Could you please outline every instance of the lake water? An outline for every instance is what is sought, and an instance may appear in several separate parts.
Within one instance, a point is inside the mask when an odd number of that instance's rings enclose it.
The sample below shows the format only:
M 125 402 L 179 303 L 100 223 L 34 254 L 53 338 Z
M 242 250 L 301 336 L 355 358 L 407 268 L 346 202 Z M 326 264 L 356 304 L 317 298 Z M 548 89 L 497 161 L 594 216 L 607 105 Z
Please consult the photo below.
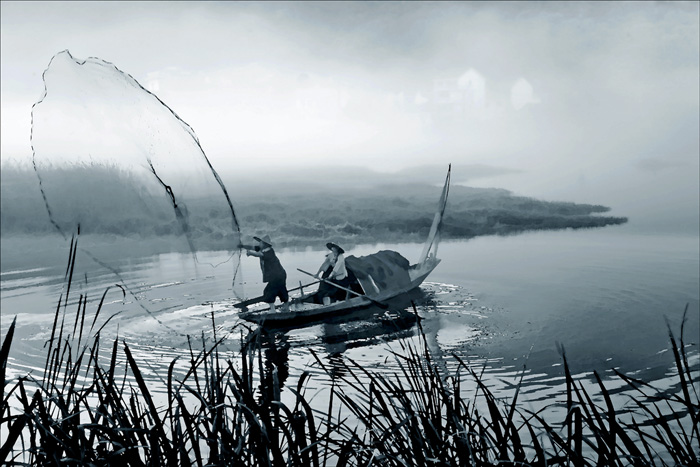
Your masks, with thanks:
M 497 394 L 508 395 L 519 371 L 526 367 L 526 394 L 533 401 L 562 392 L 563 371 L 559 344 L 563 345 L 572 370 L 585 381 L 594 369 L 608 376 L 613 367 L 666 387 L 674 365 L 665 322 L 679 337 L 684 308 L 688 305 L 684 335 L 694 368 L 698 369 L 700 270 L 700 242 L 697 235 L 644 235 L 624 226 L 592 230 L 537 232 L 505 237 L 483 237 L 465 241 L 446 241 L 439 246 L 442 262 L 414 296 L 429 349 L 454 367 L 453 354 L 482 369 Z M 222 350 L 236 351 L 248 331 L 236 317 L 231 281 L 233 265 L 228 252 L 205 252 L 194 262 L 191 255 L 174 253 L 111 261 L 121 278 L 99 268 L 84 256 L 79 256 L 65 322 L 66 333 L 73 331 L 76 303 L 81 292 L 88 295 L 87 327 L 106 288 L 118 282 L 129 286 L 125 299 L 115 286 L 106 294 L 104 307 L 96 323 L 97 328 L 112 314 L 119 313 L 106 325 L 103 336 L 124 338 L 147 365 L 154 382 L 166 372 L 171 359 L 188 352 L 187 336 L 211 338 L 213 311 L 218 337 L 227 336 Z M 9 373 L 15 376 L 42 369 L 57 303 L 64 286 L 65 263 L 35 257 L 10 243 L 26 244 L 27 240 L 4 239 L 3 255 L 15 253 L 16 259 L 4 258 L 0 285 L 3 338 L 13 317 L 17 317 L 17 332 L 11 352 Z M 312 371 L 311 388 L 323 386 L 324 376 L 309 353 L 309 348 L 330 363 L 351 359 L 371 369 L 390 371 L 395 365 L 390 353 L 404 339 L 417 340 L 418 326 L 408 322 L 395 327 L 377 324 L 376 316 L 348 322 L 319 324 L 272 334 L 269 356 L 290 373 L 286 380 L 293 384 L 304 370 Z M 278 256 L 288 272 L 288 288 L 310 280 L 295 268 L 315 272 L 323 259 L 323 250 L 278 250 Z M 262 289 L 257 258 L 242 258 L 237 289 L 247 296 L 258 296 Z M 362 255 L 382 249 L 395 249 L 414 262 L 420 253 L 422 244 L 381 245 L 357 246 L 345 254 Z M 68 244 L 55 257 L 68 258 Z M 223 263 L 212 269 L 207 263 Z

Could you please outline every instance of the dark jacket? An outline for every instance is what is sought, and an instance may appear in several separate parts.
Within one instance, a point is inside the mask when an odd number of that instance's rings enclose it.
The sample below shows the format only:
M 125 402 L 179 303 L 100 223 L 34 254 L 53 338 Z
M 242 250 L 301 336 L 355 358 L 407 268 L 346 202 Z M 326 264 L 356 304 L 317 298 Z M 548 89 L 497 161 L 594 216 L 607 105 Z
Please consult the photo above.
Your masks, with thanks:
M 264 283 L 282 280 L 286 280 L 286 272 L 282 266 L 273 249 L 269 247 L 262 250 L 258 247 L 255 247 L 256 251 L 260 251 L 264 254 L 260 259 L 260 263 L 263 276 L 263 281 Z

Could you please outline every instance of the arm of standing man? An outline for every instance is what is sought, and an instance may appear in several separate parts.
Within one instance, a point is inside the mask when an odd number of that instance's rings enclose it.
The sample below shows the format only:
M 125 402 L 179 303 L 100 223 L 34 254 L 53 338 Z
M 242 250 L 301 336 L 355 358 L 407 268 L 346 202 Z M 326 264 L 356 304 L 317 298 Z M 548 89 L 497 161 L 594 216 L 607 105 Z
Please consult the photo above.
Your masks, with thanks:
M 259 246 L 255 246 L 247 245 L 239 243 L 237 248 L 245 249 L 246 251 L 246 256 L 251 256 L 262 257 L 263 255 L 261 251 Z

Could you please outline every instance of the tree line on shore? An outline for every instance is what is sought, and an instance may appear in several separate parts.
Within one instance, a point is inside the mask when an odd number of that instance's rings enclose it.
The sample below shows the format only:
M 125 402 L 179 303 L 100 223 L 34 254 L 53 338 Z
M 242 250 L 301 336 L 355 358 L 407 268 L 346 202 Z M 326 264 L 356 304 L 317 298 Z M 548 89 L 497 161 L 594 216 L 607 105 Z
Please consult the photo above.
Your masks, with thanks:
M 426 237 L 433 219 L 440 188 L 431 185 L 393 183 L 369 188 L 345 186 L 337 189 L 288 185 L 278 188 L 267 185 L 238 187 L 235 182 L 227 182 L 242 231 L 252 234 L 259 232 L 269 233 L 279 246 L 295 246 L 330 240 L 351 244 L 382 242 L 420 242 Z M 61 224 L 68 226 L 81 225 L 82 234 L 153 237 L 182 235 L 183 229 L 166 197 L 139 189 L 137 182 L 130 174 L 110 168 L 91 166 L 81 166 L 68 169 L 50 169 L 41 176 L 49 181 L 62 180 L 46 195 L 49 205 Z M 593 228 L 625 223 L 628 218 L 604 215 L 610 208 L 598 205 L 545 201 L 515 195 L 506 190 L 477 188 L 455 185 L 451 189 L 441 235 L 446 239 L 466 239 L 483 235 L 505 235 L 534 230 Z M 49 220 L 36 175 L 31 169 L 5 166 L 2 171 L 0 221 L 2 235 L 50 233 L 54 229 Z M 200 244 L 212 248 L 229 249 L 236 245 L 238 237 L 232 228 L 231 215 L 204 198 L 178 198 L 185 208 L 189 232 Z

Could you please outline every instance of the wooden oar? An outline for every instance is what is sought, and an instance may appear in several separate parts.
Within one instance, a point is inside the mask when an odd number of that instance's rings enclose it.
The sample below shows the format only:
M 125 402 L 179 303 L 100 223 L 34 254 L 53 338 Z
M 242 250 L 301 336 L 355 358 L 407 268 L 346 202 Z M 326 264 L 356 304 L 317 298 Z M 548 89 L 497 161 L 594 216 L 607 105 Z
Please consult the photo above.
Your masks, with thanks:
M 361 294 L 348 288 L 339 285 L 333 282 L 326 279 L 321 278 L 320 281 L 323 282 L 350 293 L 359 297 L 365 298 L 369 300 L 374 304 L 379 307 L 383 309 L 388 309 L 388 305 L 373 299 L 367 295 Z M 297 268 L 297 270 L 301 272 L 310 276 L 315 277 L 314 275 L 306 271 Z
M 234 304 L 234 307 L 240 308 L 244 308 L 249 305 L 261 302 L 265 296 L 261 296 L 253 298 Z M 303 289 L 303 287 L 307 287 L 318 283 L 321 281 L 314 281 L 314 282 L 291 289 L 288 290 L 288 292 L 297 291 L 295 290 Z

